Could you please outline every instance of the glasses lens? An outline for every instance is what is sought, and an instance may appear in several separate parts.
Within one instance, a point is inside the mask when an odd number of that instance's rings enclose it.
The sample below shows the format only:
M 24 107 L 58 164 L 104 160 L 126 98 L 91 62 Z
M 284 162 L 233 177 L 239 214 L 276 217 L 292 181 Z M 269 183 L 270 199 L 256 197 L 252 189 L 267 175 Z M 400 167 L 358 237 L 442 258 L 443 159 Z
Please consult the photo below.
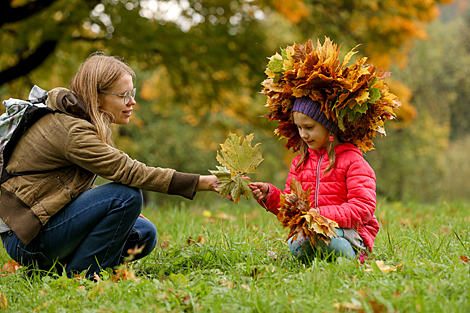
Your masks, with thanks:
M 136 89 L 135 87 L 132 91 L 127 91 L 124 95 L 124 104 L 128 104 L 132 96 L 133 99 L 135 99 Z

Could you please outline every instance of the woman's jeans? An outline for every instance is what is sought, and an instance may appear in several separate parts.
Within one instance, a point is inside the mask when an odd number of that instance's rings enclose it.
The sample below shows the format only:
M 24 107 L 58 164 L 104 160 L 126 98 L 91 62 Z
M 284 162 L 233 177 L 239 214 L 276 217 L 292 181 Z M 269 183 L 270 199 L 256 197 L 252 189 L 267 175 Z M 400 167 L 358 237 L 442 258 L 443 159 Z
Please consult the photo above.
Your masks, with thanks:
M 338 236 L 330 239 L 330 243 L 327 245 L 324 241 L 317 239 L 315 247 L 312 245 L 308 237 L 304 237 L 298 236 L 294 241 L 292 236 L 288 241 L 288 245 L 292 255 L 300 260 L 313 260 L 317 255 L 328 256 L 332 255 L 345 257 L 351 259 L 356 257 L 357 249 L 353 247 L 349 241 L 344 238 L 344 230 L 340 228 L 334 230 Z M 362 240 L 358 234 L 357 239 L 362 245 Z
M 7 252 L 15 261 L 24 266 L 33 265 L 40 269 L 49 270 L 54 264 L 59 273 L 64 269 L 69 276 L 87 270 L 86 276 L 91 277 L 102 269 L 117 267 L 128 254 L 128 249 L 144 246 L 142 252 L 134 256 L 134 260 L 148 255 L 154 248 L 156 244 L 157 232 L 155 226 L 149 221 L 139 216 L 143 203 L 142 192 L 138 189 L 115 183 L 109 183 L 86 191 L 51 217 L 49 221 L 43 226 L 37 236 L 26 246 L 21 243 L 16 235 L 11 231 L 2 234 L 2 240 Z

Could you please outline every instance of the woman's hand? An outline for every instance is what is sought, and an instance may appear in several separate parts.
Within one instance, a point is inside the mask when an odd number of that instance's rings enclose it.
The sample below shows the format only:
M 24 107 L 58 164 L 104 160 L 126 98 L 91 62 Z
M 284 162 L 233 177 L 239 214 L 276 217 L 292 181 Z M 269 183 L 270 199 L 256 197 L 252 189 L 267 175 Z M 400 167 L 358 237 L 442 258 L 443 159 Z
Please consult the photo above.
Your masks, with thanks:
M 214 175 L 200 175 L 198 183 L 196 187 L 196 191 L 215 191 L 215 189 L 214 184 L 217 182 L 218 178 Z
M 265 183 L 259 182 L 253 182 L 255 183 L 251 183 L 248 185 L 251 190 L 253 195 L 256 200 L 262 200 L 266 198 L 269 191 L 269 185 Z

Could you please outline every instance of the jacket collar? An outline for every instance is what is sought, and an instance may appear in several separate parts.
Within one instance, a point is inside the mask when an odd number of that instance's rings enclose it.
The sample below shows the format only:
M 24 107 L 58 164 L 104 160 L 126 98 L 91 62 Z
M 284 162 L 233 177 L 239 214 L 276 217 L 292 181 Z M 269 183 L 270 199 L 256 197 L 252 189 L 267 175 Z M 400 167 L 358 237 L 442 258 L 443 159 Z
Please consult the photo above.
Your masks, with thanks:
M 359 148 L 353 144 L 348 142 L 335 146 L 335 155 L 337 156 L 342 153 L 346 151 L 352 151 L 357 153 L 362 156 L 362 154 Z M 316 155 L 318 157 L 323 154 L 327 154 L 327 149 L 325 148 L 319 148 L 321 149 L 313 150 L 309 149 L 309 153 L 312 155 Z

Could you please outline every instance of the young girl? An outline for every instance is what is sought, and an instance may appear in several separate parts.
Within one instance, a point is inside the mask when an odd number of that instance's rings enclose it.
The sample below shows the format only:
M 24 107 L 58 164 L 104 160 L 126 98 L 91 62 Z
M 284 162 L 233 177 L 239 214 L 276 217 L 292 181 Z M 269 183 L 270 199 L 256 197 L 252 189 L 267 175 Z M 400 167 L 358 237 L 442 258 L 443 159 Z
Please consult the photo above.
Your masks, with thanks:
M 316 51 L 310 41 L 304 45 L 295 45 L 287 48 L 283 54 L 283 67 L 274 73 L 272 63 L 280 59 L 272 57 L 267 71 L 269 78 L 262 84 L 266 87 L 262 92 L 268 95 L 269 119 L 281 121 L 276 132 L 288 139 L 287 147 L 301 152 L 293 161 L 286 182 L 286 189 L 282 191 L 269 183 L 254 182 L 249 185 L 254 196 L 262 206 L 274 214 L 278 213 L 281 192 L 290 193 L 290 183 L 294 178 L 301 183 L 304 190 L 311 188 L 310 200 L 313 206 L 310 210 L 336 222 L 340 227 L 334 230 L 338 236 L 331 239 L 328 245 L 318 239 L 314 247 L 308 238 L 297 236 L 296 240 L 288 240 L 289 249 L 294 256 L 302 259 L 315 257 L 317 253 L 355 258 L 359 254 L 372 251 L 379 225 L 374 215 L 376 204 L 375 173 L 363 157 L 358 145 L 364 150 L 370 149 L 371 132 L 383 126 L 383 120 L 391 118 L 393 113 L 390 108 L 398 107 L 399 103 L 382 82 L 376 87 L 376 82 L 386 76 L 380 71 L 378 77 L 374 73 L 374 67 L 359 73 L 367 73 L 355 77 L 353 71 L 365 68 L 362 59 L 346 69 L 336 59 L 340 52 L 327 38 L 323 47 L 318 42 Z M 368 106 L 369 110 L 358 109 L 354 106 L 357 95 L 362 95 L 360 105 Z M 356 79 L 340 86 L 341 73 L 346 73 L 348 79 Z M 311 77 L 317 77 L 316 84 L 303 83 Z M 341 109 L 349 110 L 359 115 L 342 114 Z M 354 82 L 364 82 L 358 87 L 354 86 Z M 318 75 L 317 71 L 323 70 L 323 76 Z M 371 94 L 370 101 L 364 98 Z M 354 93 L 347 89 L 356 88 Z M 340 98 L 343 93 L 349 97 Z M 335 93 L 337 97 L 329 97 Z M 372 94 L 377 91 L 372 99 Z

